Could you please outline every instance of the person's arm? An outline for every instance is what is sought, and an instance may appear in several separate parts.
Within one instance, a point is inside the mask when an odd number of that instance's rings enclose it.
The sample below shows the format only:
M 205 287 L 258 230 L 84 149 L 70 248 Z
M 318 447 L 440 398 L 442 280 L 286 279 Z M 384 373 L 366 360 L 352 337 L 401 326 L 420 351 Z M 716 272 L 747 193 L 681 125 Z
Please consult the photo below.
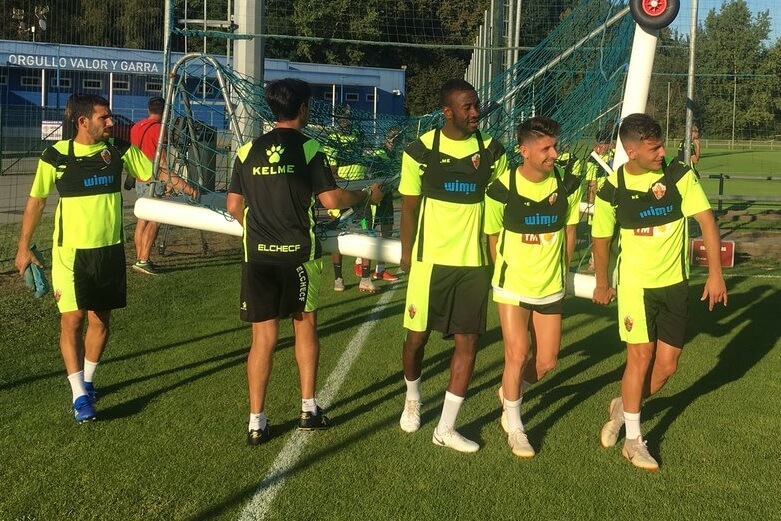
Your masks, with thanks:
M 496 248 L 498 241 L 498 233 L 493 234 L 487 234 L 489 252 L 492 263 L 495 264 L 496 262 Z
M 701 301 L 708 300 L 708 304 L 709 310 L 713 310 L 716 303 L 721 302 L 726 306 L 727 304 L 727 292 L 725 283 L 722 272 L 720 249 L 720 239 L 718 227 L 714 218 L 711 210 L 706 210 L 693 216 L 701 227 L 703 240 L 705 246 L 708 264 L 708 277 L 704 286 Z
M 15 261 L 15 266 L 22 276 L 28 267 L 32 262 L 42 268 L 40 261 L 34 256 L 30 250 L 30 245 L 32 237 L 41 219 L 46 202 L 46 198 L 42 198 L 30 196 L 27 201 L 23 216 Z
M 227 192 L 226 209 L 231 216 L 243 226 L 244 219 L 245 201 L 244 196 L 240 194 L 232 192 Z
M 411 257 L 415 234 L 418 222 L 418 216 L 422 199 L 421 195 L 402 195 L 401 225 L 401 256 L 400 267 L 404 272 L 409 272 L 411 265 Z
M 369 199 L 372 204 L 377 204 L 381 201 L 385 194 L 380 188 L 380 184 L 376 182 L 365 188 L 360 190 L 347 190 L 339 187 L 329 190 L 317 194 L 318 199 L 325 209 L 342 209 L 354 206 Z
M 596 304 L 608 304 L 615 296 L 616 292 L 610 285 L 608 273 L 609 250 L 611 241 L 611 237 L 601 238 L 592 238 L 592 250 L 594 257 L 594 267 L 596 283 L 592 299 Z
M 565 229 L 566 239 L 565 262 L 565 266 L 569 269 L 569 264 L 573 257 L 576 243 L 576 225 L 567 225 Z

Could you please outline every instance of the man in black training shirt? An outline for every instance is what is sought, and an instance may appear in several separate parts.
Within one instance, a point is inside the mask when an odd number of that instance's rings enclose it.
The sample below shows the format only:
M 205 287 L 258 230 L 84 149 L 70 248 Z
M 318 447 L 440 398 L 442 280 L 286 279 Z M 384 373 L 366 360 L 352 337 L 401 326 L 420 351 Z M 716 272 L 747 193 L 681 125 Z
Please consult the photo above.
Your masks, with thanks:
M 319 349 L 316 321 L 316 311 L 322 271 L 321 246 L 314 233 L 314 195 L 328 209 L 351 207 L 368 199 L 376 205 L 384 195 L 376 183 L 363 190 L 349 191 L 337 187 L 325 156 L 316 140 L 309 138 L 300 132 L 308 123 L 311 89 L 305 81 L 287 78 L 266 85 L 265 97 L 277 123 L 273 130 L 238 149 L 227 200 L 227 209 L 244 227 L 240 314 L 241 320 L 252 323 L 252 340 L 247 365 L 250 406 L 248 441 L 249 445 L 260 445 L 271 437 L 264 409 L 267 385 L 272 365 L 273 352 L 277 342 L 280 318 L 292 317 L 295 337 L 295 356 L 299 369 L 302 403 L 298 429 L 307 430 L 328 428 L 329 421 L 315 401 L 315 388 Z

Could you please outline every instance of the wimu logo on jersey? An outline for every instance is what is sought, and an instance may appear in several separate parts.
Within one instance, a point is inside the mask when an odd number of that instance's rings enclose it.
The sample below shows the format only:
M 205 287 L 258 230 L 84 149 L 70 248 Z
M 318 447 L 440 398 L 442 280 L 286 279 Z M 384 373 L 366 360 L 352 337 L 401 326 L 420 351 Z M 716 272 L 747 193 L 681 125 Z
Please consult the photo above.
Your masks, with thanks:
M 101 176 L 97 175 L 93 175 L 92 177 L 85 178 L 83 181 L 83 186 L 88 187 L 105 186 L 109 186 L 114 183 L 115 176 L 111 175 L 107 175 Z
M 641 219 L 658 216 L 665 216 L 672 213 L 674 210 L 674 205 L 669 205 L 661 207 L 657 207 L 653 205 L 644 210 L 641 210 L 638 214 Z
M 533 215 L 524 217 L 524 224 L 531 226 L 551 226 L 555 224 L 558 220 L 559 216 L 554 214 L 555 215 L 547 215 L 536 213 Z
M 443 186 L 444 190 L 448 192 L 454 192 L 458 193 L 471 194 L 477 191 L 477 183 L 465 183 L 458 180 L 453 180 L 455 181 L 445 182 Z

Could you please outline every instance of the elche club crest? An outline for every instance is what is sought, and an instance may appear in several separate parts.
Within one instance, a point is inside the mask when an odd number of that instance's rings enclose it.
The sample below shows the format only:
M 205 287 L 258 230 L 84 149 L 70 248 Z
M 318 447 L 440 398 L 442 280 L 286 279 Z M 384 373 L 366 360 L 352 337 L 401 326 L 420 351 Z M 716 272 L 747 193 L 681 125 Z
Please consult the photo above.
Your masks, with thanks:
M 651 188 L 651 190 L 656 199 L 659 200 L 665 195 L 666 191 L 666 186 L 661 182 L 656 182 Z
M 624 317 L 624 324 L 625 328 L 627 331 L 631 331 L 633 327 L 634 321 L 632 317 L 628 315 Z
M 110 152 L 107 148 L 102 150 L 100 154 L 100 155 L 103 160 L 106 164 L 110 164 L 111 162 L 112 157 Z
M 558 192 L 553 192 L 548 199 L 549 205 L 553 206 L 557 200 L 558 196 Z
M 471 155 L 471 161 L 475 169 L 479 169 L 481 158 L 480 154 L 479 153 L 475 153 L 472 157 Z

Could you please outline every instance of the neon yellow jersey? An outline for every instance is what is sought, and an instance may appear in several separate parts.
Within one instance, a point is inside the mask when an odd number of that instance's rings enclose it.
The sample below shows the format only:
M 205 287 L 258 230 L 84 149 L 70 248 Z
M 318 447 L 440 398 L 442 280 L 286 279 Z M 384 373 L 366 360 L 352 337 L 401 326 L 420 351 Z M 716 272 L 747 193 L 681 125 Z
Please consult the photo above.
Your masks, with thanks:
M 487 185 L 507 169 L 507 158 L 503 145 L 482 132 L 479 140 L 475 134 L 464 140 L 451 140 L 439 131 L 431 130 L 407 147 L 402 157 L 399 191 L 402 195 L 422 197 L 413 251 L 413 260 L 439 265 L 472 267 L 490 264 L 483 239 L 484 209 L 484 195 Z M 438 149 L 433 150 L 435 133 L 440 135 Z M 452 192 L 452 199 L 446 196 Z
M 510 230 L 505 222 L 506 204 L 529 204 L 530 222 L 541 222 L 541 219 L 532 219 L 540 214 L 534 208 L 534 203 L 541 203 L 542 208 L 553 207 L 564 185 L 552 174 L 539 183 L 530 181 L 515 170 L 516 197 L 507 197 L 510 189 L 510 172 L 501 175 L 489 188 L 486 198 L 485 234 L 499 234 L 495 267 L 492 282 L 495 295 L 508 299 L 535 304 L 550 303 L 563 297 L 566 269 L 564 262 L 566 246 L 566 226 L 578 224 L 579 216 L 579 202 L 582 191 L 578 180 L 570 177 L 570 192 L 564 191 L 566 203 L 556 210 L 564 215 L 560 226 L 552 226 L 550 231 L 523 224 L 509 226 L 517 231 Z
M 619 241 L 618 276 L 619 284 L 643 288 L 665 287 L 688 279 L 689 274 L 687 217 L 710 209 L 710 205 L 696 175 L 688 168 L 676 182 L 660 170 L 637 175 L 623 174 L 624 190 L 618 188 L 620 182 L 616 170 L 609 176 L 599 191 L 595 200 L 592 236 L 596 238 L 612 237 L 617 223 L 619 224 Z M 668 219 L 661 214 L 670 214 Z
M 53 243 L 58 246 L 87 249 L 113 245 L 123 242 L 121 180 L 123 167 L 139 180 L 148 181 L 152 174 L 152 162 L 136 147 L 119 139 L 111 138 L 106 142 L 84 145 L 68 140 L 59 141 L 42 152 L 30 193 L 31 197 L 46 198 L 55 186 L 60 196 L 55 213 Z
M 328 136 L 329 142 L 338 143 L 338 150 L 333 146 L 323 144 L 322 149 L 328 158 L 329 164 L 337 166 L 336 177 L 347 180 L 357 180 L 364 179 L 366 175 L 366 166 L 356 161 L 355 156 L 360 155 L 360 140 L 358 136 L 352 133 L 346 131 L 342 133 L 333 133 Z

